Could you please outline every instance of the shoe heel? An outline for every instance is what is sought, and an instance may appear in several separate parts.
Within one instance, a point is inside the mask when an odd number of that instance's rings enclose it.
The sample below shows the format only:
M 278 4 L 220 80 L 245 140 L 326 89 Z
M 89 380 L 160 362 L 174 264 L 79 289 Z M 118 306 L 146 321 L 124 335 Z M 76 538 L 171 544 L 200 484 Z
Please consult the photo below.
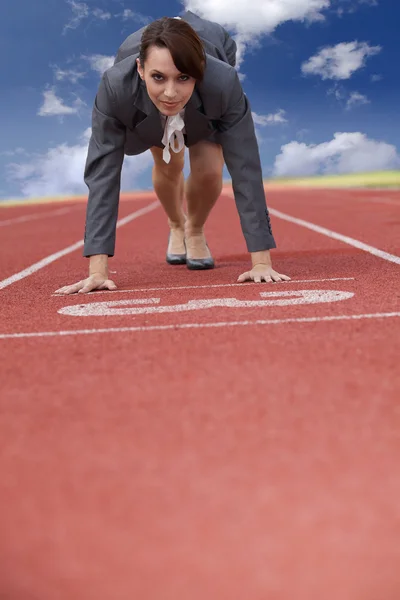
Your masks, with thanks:
M 186 254 L 178 254 L 168 253 L 168 251 L 167 250 L 166 257 L 166 262 L 171 265 L 182 265 L 187 263 L 187 259 Z M 169 233 L 168 244 L 169 246 L 170 239 L 170 235 Z

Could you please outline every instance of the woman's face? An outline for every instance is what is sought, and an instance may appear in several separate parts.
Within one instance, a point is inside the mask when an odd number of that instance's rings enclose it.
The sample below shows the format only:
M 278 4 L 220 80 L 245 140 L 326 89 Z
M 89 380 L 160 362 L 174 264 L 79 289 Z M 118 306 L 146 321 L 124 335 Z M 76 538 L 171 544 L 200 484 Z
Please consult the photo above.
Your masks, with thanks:
M 160 112 L 168 117 L 179 113 L 188 102 L 193 92 L 197 80 L 185 74 L 178 71 L 173 61 L 171 54 L 167 48 L 161 48 L 154 46 L 149 49 L 147 58 L 143 69 L 139 59 L 137 59 L 138 71 L 141 78 L 145 81 L 148 94 L 150 98 Z

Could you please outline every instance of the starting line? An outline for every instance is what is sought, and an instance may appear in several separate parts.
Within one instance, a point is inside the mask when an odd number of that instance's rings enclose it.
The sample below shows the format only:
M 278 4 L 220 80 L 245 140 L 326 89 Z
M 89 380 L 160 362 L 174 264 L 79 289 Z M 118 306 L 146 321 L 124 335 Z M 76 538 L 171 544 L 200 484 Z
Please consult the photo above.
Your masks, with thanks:
M 113 295 L 120 293 L 136 293 L 158 291 L 164 291 L 187 290 L 193 289 L 198 290 L 202 289 L 223 288 L 228 288 L 237 287 L 243 289 L 245 289 L 255 285 L 265 285 L 265 283 L 260 284 L 252 282 L 246 282 L 244 283 L 237 283 L 215 284 L 182 286 L 162 287 L 128 289 L 104 290 L 97 290 L 87 294 L 100 294 Z M 267 285 L 277 286 L 304 283 L 334 282 L 339 281 L 354 281 L 355 277 L 339 277 L 335 278 L 307 279 L 293 279 L 286 281 L 277 282 Z M 63 295 L 55 293 L 51 296 L 58 297 Z M 117 272 L 110 271 L 110 273 L 115 273 Z
M 161 304 L 161 297 L 133 298 L 124 300 L 89 302 L 61 307 L 58 311 L 59 314 L 76 317 L 97 317 L 127 315 L 147 315 L 165 313 L 178 313 L 217 308 L 238 309 L 303 305 L 311 305 L 344 301 L 354 297 L 353 292 L 324 289 L 311 289 L 294 290 L 282 289 L 278 291 L 260 291 L 259 285 L 247 286 L 240 284 L 219 284 L 199 286 L 182 286 L 174 288 L 151 288 L 139 290 L 123 290 L 127 292 L 151 292 L 157 290 L 163 291 L 179 289 L 234 287 L 249 288 L 254 292 L 257 287 L 257 299 L 218 298 L 192 299 L 180 304 Z M 295 323 L 312 323 L 399 318 L 400 312 L 379 312 L 375 313 L 349 314 L 308 317 L 254 319 L 206 322 L 171 323 L 152 325 L 135 325 L 131 326 L 65 330 L 11 333 L 0 334 L 0 340 L 10 339 L 59 337 L 113 333 L 124 333 L 202 329 L 275 325 L 281 325 Z M 349 281 L 355 279 L 350 277 L 315 280 L 303 280 L 305 284 L 314 281 Z M 57 295 L 59 298 L 67 296 Z

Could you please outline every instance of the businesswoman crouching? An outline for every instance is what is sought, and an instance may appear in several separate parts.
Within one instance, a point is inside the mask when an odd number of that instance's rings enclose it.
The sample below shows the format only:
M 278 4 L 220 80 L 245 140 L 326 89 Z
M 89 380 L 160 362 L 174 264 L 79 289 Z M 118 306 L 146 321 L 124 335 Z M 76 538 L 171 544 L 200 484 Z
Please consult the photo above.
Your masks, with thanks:
M 125 154 L 139 154 L 149 149 L 154 157 L 153 177 L 154 189 L 167 216 L 170 232 L 166 259 L 171 264 L 186 264 L 189 269 L 213 269 L 214 262 L 204 235 L 204 225 L 221 192 L 224 161 L 231 175 L 234 194 L 244 236 L 251 258 L 252 268 L 238 277 L 238 281 L 286 281 L 290 278 L 273 270 L 269 249 L 276 247 L 265 200 L 259 152 L 249 103 L 243 91 L 235 68 L 219 58 L 224 55 L 224 44 L 234 42 L 219 25 L 187 13 L 182 19 L 164 17 L 129 37 L 120 48 L 115 64 L 103 75 L 93 108 L 92 131 L 85 171 L 85 181 L 89 189 L 85 231 L 84 256 L 90 257 L 89 278 L 56 290 L 59 294 L 83 293 L 103 289 L 116 290 L 116 284 L 108 278 L 108 257 L 114 255 L 121 171 Z M 190 175 L 185 183 L 183 174 L 185 145 L 189 147 Z M 216 55 L 205 52 L 203 44 L 208 45 Z M 184 193 L 187 201 L 187 216 L 183 209 Z M 203 32 L 203 39 L 196 33 L 195 26 Z M 194 26 L 188 24 L 189 17 L 195 18 Z

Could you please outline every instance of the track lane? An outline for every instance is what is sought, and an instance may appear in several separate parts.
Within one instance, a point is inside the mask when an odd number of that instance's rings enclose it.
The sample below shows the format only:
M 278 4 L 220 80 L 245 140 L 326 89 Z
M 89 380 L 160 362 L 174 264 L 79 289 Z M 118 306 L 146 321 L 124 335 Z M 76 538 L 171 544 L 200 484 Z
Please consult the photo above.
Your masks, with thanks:
M 375 320 L 285 324 L 276 326 L 142 332 L 86 336 L 0 340 L 1 361 L 7 388 L 0 397 L 1 472 L 6 474 L 0 482 L 5 508 L 0 513 L 2 581 L 0 591 L 13 600 L 37 597 L 41 600 L 110 600 L 191 598 L 306 600 L 398 599 L 400 589 L 399 511 L 400 477 L 397 467 L 400 454 L 398 401 L 400 340 L 398 320 Z M 346 281 L 190 289 L 159 292 L 170 304 L 196 298 L 253 297 L 266 290 L 312 288 L 353 291 L 354 298 L 333 304 L 266 308 L 268 315 L 336 315 L 342 312 L 398 310 L 397 266 L 290 223 L 273 220 L 280 249 L 274 252 L 274 265 L 296 278 L 355 277 Z M 184 267 L 173 268 L 164 263 L 167 235 L 165 218 L 160 210 L 118 230 L 118 255 L 109 263 L 121 288 L 231 284 L 249 264 L 234 207 L 228 197 L 216 206 L 206 233 L 219 268 L 205 273 L 191 273 Z M 28 330 L 132 323 L 130 317 L 67 317 L 56 312 L 60 306 L 134 297 L 138 294 L 94 294 L 82 297 L 53 297 L 50 291 L 79 276 L 86 263 L 77 252 L 3 291 L 4 330 Z M 200 317 L 203 322 L 215 317 L 234 318 L 218 307 Z M 233 316 L 259 318 L 261 309 L 246 308 Z M 175 315 L 155 315 L 159 323 L 182 321 Z M 141 323 L 154 322 L 153 315 L 140 315 Z
M 0 245 L 1 261 L 1 281 L 39 261 L 83 239 L 83 234 L 85 222 L 85 208 L 84 204 L 80 204 L 66 214 L 57 213 L 48 218 L 31 222 L 14 223 L 1 229 Z M 151 203 L 146 199 L 141 200 L 127 201 L 120 204 L 119 219 L 125 218 L 126 216 L 147 206 Z M 82 257 L 82 249 L 77 250 Z
M 366 192 L 364 197 L 360 192 L 356 193 L 349 190 L 297 190 L 293 193 L 288 190 L 279 192 L 275 191 L 266 195 L 270 200 L 271 206 L 294 217 L 307 220 L 315 224 L 332 230 L 378 248 L 387 252 L 400 256 L 400 237 L 398 233 L 400 224 L 400 192 L 391 191 L 387 192 L 374 190 L 373 194 Z M 387 197 L 392 200 L 399 199 L 389 204 L 378 201 L 381 196 L 383 200 Z M 374 196 L 378 199 L 373 201 Z
M 199 298 L 233 297 L 239 300 L 261 301 L 260 293 L 296 289 L 316 289 L 354 292 L 352 299 L 330 304 L 317 304 L 306 306 L 269 307 L 264 309 L 247 307 L 233 310 L 222 308 L 162 315 L 91 317 L 80 318 L 62 315 L 57 312 L 62 307 L 75 304 L 124 300 L 112 292 L 106 298 L 102 295 L 52 296 L 53 291 L 62 285 L 86 276 L 87 262 L 77 251 L 49 265 L 21 282 L 17 282 L 1 292 L 5 299 L 2 333 L 112 327 L 121 327 L 127 325 L 154 325 L 170 323 L 280 318 L 294 318 L 340 314 L 393 312 L 399 309 L 397 291 L 397 269 L 395 265 L 293 224 L 276 220 L 276 235 L 279 242 L 281 237 L 284 252 L 274 250 L 274 267 L 294 278 L 290 284 L 266 285 L 245 284 L 228 291 L 224 288 L 201 288 L 200 294 L 196 289 L 159 292 L 140 293 L 139 298 L 159 298 L 161 304 L 181 304 Z M 240 273 L 248 269 L 249 262 L 232 201 L 224 197 L 214 211 L 206 233 L 217 262 L 217 269 L 206 272 L 190 272 L 184 267 L 172 267 L 165 263 L 167 232 L 166 220 L 161 210 L 154 211 L 118 230 L 117 255 L 110 262 L 110 272 L 120 289 L 217 285 L 221 283 L 234 283 Z M 296 279 L 320 279 L 355 277 L 354 282 L 296 284 Z M 148 230 L 152 231 L 151 244 L 148 239 Z M 370 293 L 365 294 L 366 285 Z

